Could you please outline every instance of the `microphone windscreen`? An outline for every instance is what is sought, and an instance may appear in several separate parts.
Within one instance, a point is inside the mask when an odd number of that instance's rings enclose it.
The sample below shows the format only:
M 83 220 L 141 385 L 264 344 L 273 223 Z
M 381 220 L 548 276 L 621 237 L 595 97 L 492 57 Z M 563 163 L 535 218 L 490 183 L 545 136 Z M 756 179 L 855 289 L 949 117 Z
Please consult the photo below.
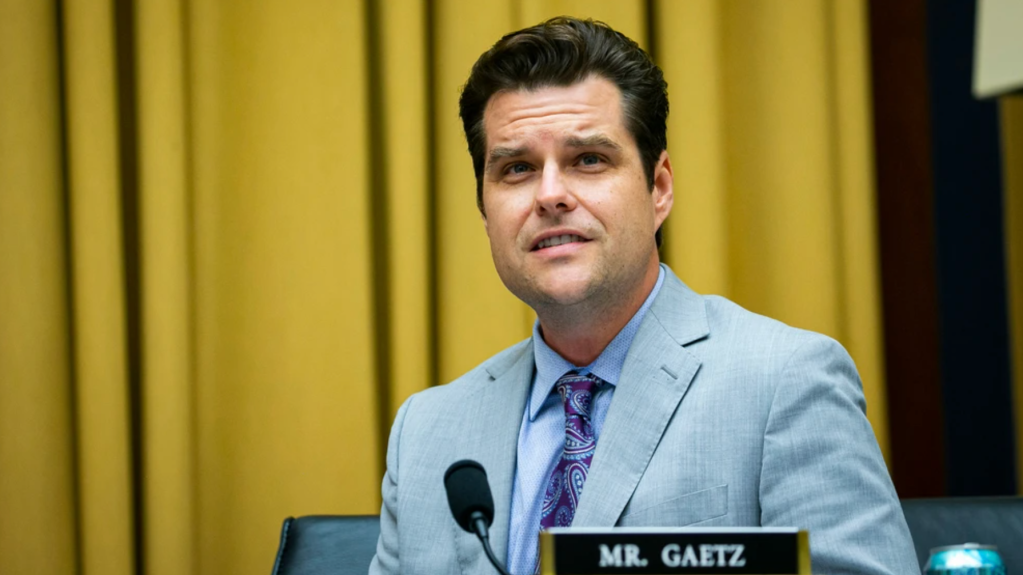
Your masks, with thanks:
M 466 531 L 473 532 L 471 524 L 471 516 L 476 511 L 483 512 L 488 528 L 493 520 L 494 506 L 490 488 L 484 468 L 478 462 L 471 460 L 462 460 L 452 464 L 445 473 L 444 482 L 450 509 L 457 523 Z

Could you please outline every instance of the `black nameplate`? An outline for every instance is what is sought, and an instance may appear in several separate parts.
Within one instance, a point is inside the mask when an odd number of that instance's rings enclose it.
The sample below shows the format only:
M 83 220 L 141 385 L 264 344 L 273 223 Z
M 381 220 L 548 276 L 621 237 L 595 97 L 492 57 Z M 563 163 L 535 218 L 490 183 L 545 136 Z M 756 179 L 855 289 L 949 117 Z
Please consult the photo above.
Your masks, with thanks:
M 808 532 L 788 528 L 656 529 L 580 529 L 553 529 L 541 535 L 541 572 L 546 575 L 659 574 L 705 574 L 810 575 Z

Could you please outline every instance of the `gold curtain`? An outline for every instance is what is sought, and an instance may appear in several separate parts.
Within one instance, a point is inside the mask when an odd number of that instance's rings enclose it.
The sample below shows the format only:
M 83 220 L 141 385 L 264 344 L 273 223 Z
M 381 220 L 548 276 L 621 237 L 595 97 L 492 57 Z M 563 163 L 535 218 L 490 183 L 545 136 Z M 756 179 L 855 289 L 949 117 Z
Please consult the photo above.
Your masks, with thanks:
M 637 0 L 371 1 L 90 0 L 78 2 L 0 1 L 0 432 L 0 550 L 5 572 L 71 574 L 251 573 L 269 570 L 284 516 L 318 513 L 377 513 L 386 431 L 397 406 L 414 391 L 454 378 L 498 350 L 528 335 L 533 313 L 504 289 L 493 268 L 474 200 L 474 181 L 457 114 L 458 90 L 475 58 L 505 32 L 563 13 L 601 18 L 650 49 L 668 76 L 672 105 L 668 139 L 676 175 L 676 207 L 666 226 L 665 260 L 695 289 L 728 296 L 755 311 L 834 336 L 847 346 L 861 368 L 875 431 L 883 447 L 887 441 L 878 303 L 864 2 L 815 0 L 772 2 Z

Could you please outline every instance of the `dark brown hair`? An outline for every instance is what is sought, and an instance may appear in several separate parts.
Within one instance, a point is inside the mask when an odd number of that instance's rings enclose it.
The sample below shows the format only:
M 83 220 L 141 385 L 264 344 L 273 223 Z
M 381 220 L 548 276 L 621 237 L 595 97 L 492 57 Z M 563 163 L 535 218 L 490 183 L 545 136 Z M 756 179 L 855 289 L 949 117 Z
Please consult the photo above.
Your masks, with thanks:
M 486 158 L 486 140 L 483 121 L 484 112 L 489 99 L 497 92 L 569 86 L 596 74 L 612 82 L 621 90 L 626 127 L 636 142 L 649 187 L 653 188 L 654 170 L 662 151 L 666 149 L 666 121 L 668 113 L 667 85 L 660 70 L 637 43 L 601 22 L 557 16 L 540 24 L 505 35 L 476 61 L 461 94 L 460 111 L 477 182 L 477 206 L 483 213 L 482 184 Z

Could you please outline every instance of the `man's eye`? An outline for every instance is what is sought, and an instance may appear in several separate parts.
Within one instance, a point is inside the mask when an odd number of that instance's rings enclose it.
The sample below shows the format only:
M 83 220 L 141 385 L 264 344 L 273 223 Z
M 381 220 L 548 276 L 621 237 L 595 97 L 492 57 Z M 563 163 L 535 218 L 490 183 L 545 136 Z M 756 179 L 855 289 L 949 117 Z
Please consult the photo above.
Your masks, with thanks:
M 580 164 L 586 166 L 593 166 L 597 165 L 601 162 L 601 158 L 595 154 L 584 154 L 580 159 Z
M 529 168 L 526 164 L 520 163 L 515 163 L 506 168 L 506 173 L 511 174 L 522 174 L 527 172 Z

